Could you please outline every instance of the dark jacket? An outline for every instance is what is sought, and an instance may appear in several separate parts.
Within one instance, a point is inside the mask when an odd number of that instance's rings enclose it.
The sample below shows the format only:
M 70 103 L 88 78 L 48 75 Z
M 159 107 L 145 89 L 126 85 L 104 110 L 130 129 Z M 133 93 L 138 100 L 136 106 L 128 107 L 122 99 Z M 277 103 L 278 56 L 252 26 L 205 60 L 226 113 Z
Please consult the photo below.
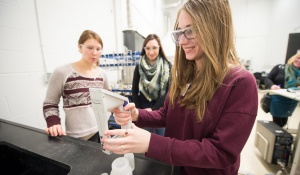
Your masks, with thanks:
M 285 77 L 284 66 L 283 64 L 279 64 L 274 67 L 273 68 L 268 75 L 267 78 L 265 78 L 264 82 L 267 88 L 270 89 L 272 85 L 277 84 L 275 85 L 279 85 L 282 88 L 284 88 L 284 79 Z

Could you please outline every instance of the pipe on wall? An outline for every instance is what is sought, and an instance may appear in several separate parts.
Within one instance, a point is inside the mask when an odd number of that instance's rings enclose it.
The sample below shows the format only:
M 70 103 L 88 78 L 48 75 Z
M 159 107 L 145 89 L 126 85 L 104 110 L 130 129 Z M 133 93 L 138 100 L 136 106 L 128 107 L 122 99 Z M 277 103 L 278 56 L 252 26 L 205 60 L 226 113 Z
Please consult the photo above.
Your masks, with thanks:
M 38 11 L 37 4 L 36 0 L 34 0 L 35 14 L 36 12 L 37 27 L 38 33 L 40 45 L 42 58 L 43 62 L 44 70 L 44 79 L 46 83 L 48 82 L 51 74 L 48 70 L 47 67 L 45 59 L 45 55 L 44 52 L 42 39 L 40 25 L 39 19 L 39 15 Z
M 131 4 L 131 0 L 126 0 L 127 10 L 127 27 L 128 29 L 132 29 L 132 11 Z
M 165 30 L 165 34 L 167 34 L 167 32 L 172 30 L 171 27 L 171 14 L 169 12 L 165 11 L 164 10 L 164 15 L 166 22 L 167 25 Z
M 165 6 L 164 5 L 164 10 L 172 8 L 180 7 L 179 6 L 184 3 L 184 0 L 178 0 L 177 2 L 170 4 L 169 4 Z

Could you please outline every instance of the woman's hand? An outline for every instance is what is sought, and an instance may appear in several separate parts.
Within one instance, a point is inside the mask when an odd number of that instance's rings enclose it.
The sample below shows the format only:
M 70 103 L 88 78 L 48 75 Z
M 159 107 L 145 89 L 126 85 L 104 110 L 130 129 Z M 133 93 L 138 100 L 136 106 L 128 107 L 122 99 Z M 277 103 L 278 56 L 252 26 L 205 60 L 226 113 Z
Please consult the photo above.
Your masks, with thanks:
M 281 87 L 277 85 L 272 85 L 271 88 L 271 90 L 281 89 Z
M 149 144 L 151 136 L 151 133 L 143 129 L 136 127 L 133 123 L 131 129 L 122 129 L 108 130 L 104 132 L 105 138 L 104 136 L 101 140 L 102 145 L 103 143 L 103 149 L 110 151 L 113 153 L 117 154 L 134 153 L 144 153 L 148 151 Z M 108 136 L 119 136 L 119 138 L 111 138 Z
M 66 135 L 62 128 L 60 124 L 56 125 L 54 125 L 50 127 L 45 129 L 45 132 L 50 135 L 54 137 L 57 136 L 59 136 Z
M 133 103 L 129 103 L 124 107 L 124 111 L 121 111 L 117 108 L 116 108 L 112 111 L 114 114 L 114 118 L 117 124 L 122 126 L 126 125 L 129 121 L 131 119 L 133 120 L 131 121 L 136 121 L 138 117 L 139 112 L 138 111 L 136 107 L 135 109 L 135 104 Z M 129 110 L 130 112 L 130 113 L 128 112 Z

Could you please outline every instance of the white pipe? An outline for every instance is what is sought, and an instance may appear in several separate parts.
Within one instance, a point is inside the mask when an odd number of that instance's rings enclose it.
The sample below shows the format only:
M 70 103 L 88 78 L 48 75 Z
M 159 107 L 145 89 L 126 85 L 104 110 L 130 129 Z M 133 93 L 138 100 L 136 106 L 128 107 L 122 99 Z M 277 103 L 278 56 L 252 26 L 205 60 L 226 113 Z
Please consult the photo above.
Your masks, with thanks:
M 178 0 L 177 2 L 164 6 L 164 10 L 167 9 L 179 7 L 184 1 L 185 0 Z
M 37 6 L 37 4 L 36 0 L 34 0 L 35 11 L 36 13 L 37 26 L 39 39 L 41 51 L 42 58 L 43 62 L 44 72 L 44 78 L 46 83 L 47 83 L 50 77 L 51 73 L 48 71 L 47 66 L 45 60 L 43 45 L 40 26 L 39 20 L 39 16 Z
M 116 48 L 118 53 L 121 49 L 122 48 L 120 48 L 118 43 L 120 43 L 119 38 L 120 38 L 119 36 L 119 32 L 118 32 L 120 28 L 120 22 L 119 24 L 117 16 L 119 15 L 118 11 L 119 11 L 116 0 L 113 1 L 114 11 L 115 11 L 114 14 L 114 22 L 115 30 Z
M 47 68 L 44 57 L 44 53 L 42 45 L 41 31 L 40 28 L 39 18 L 37 6 L 36 0 L 34 2 L 36 15 L 37 23 L 38 32 L 40 44 L 41 52 L 43 60 L 44 70 L 45 68 L 45 73 L 47 72 Z
M 167 23 L 166 29 L 166 33 L 171 30 L 172 30 L 171 27 L 171 14 L 169 12 L 165 11 L 164 14 L 164 15 L 166 18 L 166 25 Z
M 131 0 L 126 0 L 127 8 L 127 25 L 128 29 L 132 29 L 132 19 L 131 4 Z

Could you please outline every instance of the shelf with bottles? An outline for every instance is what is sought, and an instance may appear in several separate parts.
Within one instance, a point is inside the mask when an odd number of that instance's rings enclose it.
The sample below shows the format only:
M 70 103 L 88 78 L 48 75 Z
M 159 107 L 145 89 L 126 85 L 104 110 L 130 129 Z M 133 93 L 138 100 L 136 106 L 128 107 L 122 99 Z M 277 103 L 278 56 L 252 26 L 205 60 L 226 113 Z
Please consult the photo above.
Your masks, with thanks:
M 125 53 L 115 53 L 105 54 L 101 55 L 100 60 L 100 67 L 111 67 L 128 66 L 134 66 L 138 64 L 140 57 L 141 52 L 137 51 L 133 52 L 132 51 L 128 51 L 128 52 L 124 54 Z
M 113 85 L 112 88 L 112 92 L 114 92 L 125 95 L 131 95 L 132 91 L 132 85 L 124 85 L 123 82 L 119 81 L 121 82 L 117 82 L 119 83 Z

